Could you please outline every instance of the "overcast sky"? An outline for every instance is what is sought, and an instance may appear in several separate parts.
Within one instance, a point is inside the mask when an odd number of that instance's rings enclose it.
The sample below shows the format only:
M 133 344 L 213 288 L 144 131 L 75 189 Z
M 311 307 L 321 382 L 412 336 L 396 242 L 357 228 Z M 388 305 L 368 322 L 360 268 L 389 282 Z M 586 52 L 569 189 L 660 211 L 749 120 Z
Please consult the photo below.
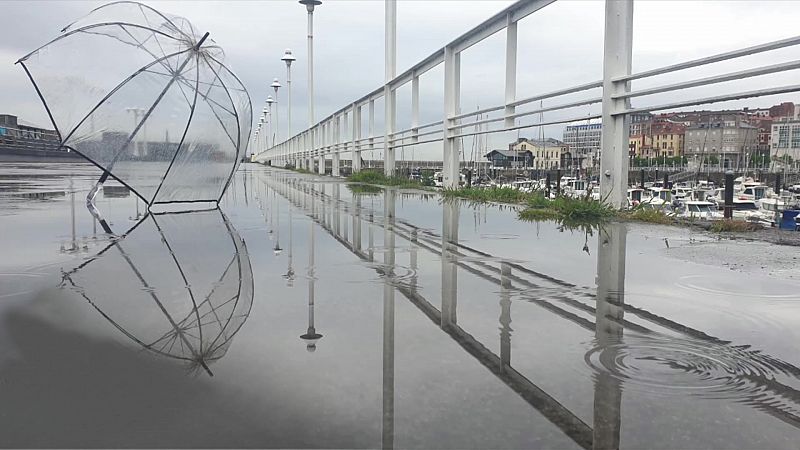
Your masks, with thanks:
M 800 1 L 640 1 L 635 4 L 634 71 L 655 67 L 799 34 Z M 298 60 L 293 67 L 293 129 L 296 133 L 306 126 L 306 12 L 296 1 L 242 2 L 210 2 L 166 1 L 148 3 L 157 9 L 189 19 L 198 29 L 205 30 L 225 49 L 228 63 L 249 89 L 255 112 L 261 109 L 274 76 L 285 84 L 285 66 L 280 59 L 285 48 L 291 48 Z M 357 1 L 329 0 L 315 11 L 315 69 L 316 119 L 320 119 L 382 84 L 384 79 L 383 0 Z M 603 1 L 562 0 L 521 21 L 519 28 L 518 97 L 523 97 L 602 78 Z M 28 121 L 49 127 L 47 116 L 22 69 L 13 64 L 17 59 L 57 35 L 60 28 L 104 2 L 65 1 L 9 2 L 3 2 L 4 25 L 0 30 L 0 113 L 15 114 Z M 490 16 L 510 5 L 510 1 L 402 1 L 398 2 L 398 74 Z M 498 34 L 462 54 L 462 112 L 503 102 L 504 33 Z M 638 99 L 635 106 L 796 83 L 799 70 L 784 74 L 754 78 L 673 94 Z M 662 77 L 657 82 L 672 82 L 763 65 L 800 59 L 800 48 L 791 48 Z M 442 120 L 442 71 L 441 66 L 422 77 L 421 122 Z M 410 126 L 410 85 L 398 91 L 398 128 Z M 782 100 L 800 102 L 799 94 L 716 105 L 712 107 L 769 106 Z M 600 108 L 587 108 L 561 113 L 571 117 L 597 112 Z M 285 137 L 285 92 L 281 92 L 281 133 Z M 495 136 L 489 146 L 497 146 L 517 136 L 508 134 Z M 560 137 L 562 127 L 553 126 L 543 130 L 546 136 Z M 521 136 L 537 136 L 538 129 L 522 130 Z M 657 80 L 633 85 L 641 88 Z M 433 156 L 434 149 L 422 152 Z

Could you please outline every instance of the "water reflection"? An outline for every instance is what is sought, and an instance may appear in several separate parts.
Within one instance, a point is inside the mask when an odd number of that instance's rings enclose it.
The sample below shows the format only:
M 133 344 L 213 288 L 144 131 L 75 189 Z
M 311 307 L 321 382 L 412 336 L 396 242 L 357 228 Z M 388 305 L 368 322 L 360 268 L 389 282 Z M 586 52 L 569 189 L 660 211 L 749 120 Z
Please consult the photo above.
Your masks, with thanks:
M 63 274 L 63 285 L 82 297 L 123 335 L 143 348 L 159 355 L 187 362 L 191 369 L 201 369 L 213 376 L 210 365 L 224 356 L 236 335 L 249 316 L 253 301 L 253 276 L 246 244 L 220 209 L 168 214 L 146 214 L 134 227 L 80 266 Z
M 800 429 L 800 393 L 789 385 L 800 380 L 800 368 L 745 345 L 734 345 L 687 325 L 625 302 L 627 231 L 626 224 L 608 223 L 599 228 L 583 227 L 583 247 L 574 250 L 590 253 L 589 237 L 597 233 L 596 289 L 587 289 L 467 245 L 458 238 L 463 201 L 441 202 L 442 227 L 439 235 L 396 216 L 396 200 L 410 194 L 387 188 L 364 195 L 363 190 L 351 188 L 351 201 L 340 199 L 340 184 L 319 184 L 279 172 L 265 179 L 270 188 L 289 201 L 290 207 L 312 218 L 309 282 L 309 306 L 313 312 L 313 257 L 315 224 L 380 275 L 383 287 L 382 397 L 383 401 L 382 444 L 385 449 L 394 447 L 395 357 L 395 292 L 400 294 L 461 348 L 583 449 L 615 449 L 620 447 L 623 393 L 640 385 L 649 396 L 661 389 L 670 389 L 672 395 L 733 399 Z M 512 354 L 514 304 L 521 301 L 539 307 L 542 313 L 557 316 L 592 333 L 594 338 L 585 359 L 593 383 L 592 420 L 588 423 L 515 366 Z M 459 323 L 459 274 L 468 274 L 498 288 L 497 343 L 481 341 Z M 441 291 L 426 291 L 417 277 L 419 251 L 439 259 L 441 266 Z M 397 262 L 397 252 L 408 248 L 410 272 Z M 475 227 L 486 216 L 483 205 L 469 217 Z M 376 246 L 374 229 L 382 230 L 382 244 Z M 382 264 L 375 264 L 375 251 L 383 253 Z M 789 384 L 776 381 L 780 376 L 791 378 Z M 364 249 L 364 229 L 368 243 Z M 427 297 L 441 295 L 439 301 Z

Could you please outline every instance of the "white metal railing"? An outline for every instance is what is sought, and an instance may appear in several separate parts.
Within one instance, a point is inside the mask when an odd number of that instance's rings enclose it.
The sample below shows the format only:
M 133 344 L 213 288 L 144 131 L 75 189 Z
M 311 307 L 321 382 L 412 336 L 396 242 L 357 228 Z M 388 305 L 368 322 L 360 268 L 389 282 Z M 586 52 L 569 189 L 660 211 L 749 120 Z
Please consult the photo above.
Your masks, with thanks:
M 324 158 L 330 154 L 333 159 L 333 175 L 339 175 L 339 154 L 351 151 L 354 171 L 360 170 L 361 151 L 380 149 L 384 150 L 384 170 L 390 175 L 395 171 L 394 149 L 442 141 L 443 178 L 445 186 L 455 187 L 459 179 L 459 138 L 602 118 L 603 134 L 601 149 L 601 193 L 612 204 L 622 206 L 626 196 L 628 159 L 628 115 L 635 113 L 670 110 L 697 105 L 800 91 L 800 84 L 765 87 L 761 89 L 665 103 L 632 107 L 631 99 L 717 84 L 735 80 L 800 69 L 800 60 L 762 66 L 674 83 L 663 84 L 636 90 L 631 90 L 631 82 L 793 46 L 800 45 L 800 36 L 789 38 L 631 74 L 632 50 L 633 0 L 606 0 L 603 70 L 603 80 L 569 87 L 520 99 L 516 98 L 517 48 L 517 22 L 556 0 L 520 0 L 456 39 L 383 85 L 329 115 L 313 126 L 272 147 L 257 153 L 256 161 L 294 164 L 307 169 L 314 168 L 314 159 L 320 159 L 319 170 L 324 172 Z M 506 30 L 505 75 L 505 102 L 475 111 L 460 114 L 460 53 L 502 30 Z M 419 124 L 419 76 L 440 65 L 444 65 L 444 116 L 442 120 Z M 396 91 L 411 82 L 411 127 L 395 131 Z M 375 101 L 385 100 L 384 130 L 375 130 Z M 603 113 L 580 114 L 568 112 L 572 109 L 601 104 Z M 363 137 L 362 116 L 365 108 L 368 115 L 367 135 Z M 542 113 L 562 112 L 563 117 L 543 120 Z M 565 100 L 572 94 L 584 95 L 580 100 Z M 533 106 L 545 100 L 550 104 Z M 532 120 L 520 123 L 524 117 Z M 391 64 L 387 61 L 387 74 Z

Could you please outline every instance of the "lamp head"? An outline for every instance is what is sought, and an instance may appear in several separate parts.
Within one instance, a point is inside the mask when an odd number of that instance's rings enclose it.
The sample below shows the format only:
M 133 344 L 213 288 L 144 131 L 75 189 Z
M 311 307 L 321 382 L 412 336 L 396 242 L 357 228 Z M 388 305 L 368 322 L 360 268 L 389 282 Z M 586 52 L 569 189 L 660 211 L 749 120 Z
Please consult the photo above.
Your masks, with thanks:
M 270 105 L 275 102 L 272 96 L 271 95 L 267 97 L 266 103 Z
M 313 12 L 315 6 L 317 6 L 321 4 L 321 0 L 299 0 L 299 3 L 305 5 L 307 9 L 308 12 Z
M 281 85 L 278 79 L 279 78 L 274 78 L 274 79 L 271 85 L 270 86 L 276 90 L 277 93 L 277 89 L 281 87 Z
M 293 55 L 291 49 L 286 49 L 284 54 L 282 58 L 280 59 L 283 60 L 286 64 L 288 68 L 289 65 L 290 67 L 292 62 L 296 60 L 296 59 Z

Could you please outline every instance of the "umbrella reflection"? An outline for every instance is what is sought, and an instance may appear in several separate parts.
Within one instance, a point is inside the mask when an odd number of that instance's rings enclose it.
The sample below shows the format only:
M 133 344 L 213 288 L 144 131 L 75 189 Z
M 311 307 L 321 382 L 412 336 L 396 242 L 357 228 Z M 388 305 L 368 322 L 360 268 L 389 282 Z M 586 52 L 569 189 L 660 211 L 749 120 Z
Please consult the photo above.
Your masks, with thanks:
M 64 274 L 64 284 L 84 298 L 121 333 L 145 349 L 160 355 L 188 362 L 193 370 L 201 368 L 213 377 L 209 365 L 224 356 L 235 335 L 249 316 L 253 299 L 253 276 L 246 245 L 220 209 L 174 214 L 148 214 L 129 231 L 82 265 Z

